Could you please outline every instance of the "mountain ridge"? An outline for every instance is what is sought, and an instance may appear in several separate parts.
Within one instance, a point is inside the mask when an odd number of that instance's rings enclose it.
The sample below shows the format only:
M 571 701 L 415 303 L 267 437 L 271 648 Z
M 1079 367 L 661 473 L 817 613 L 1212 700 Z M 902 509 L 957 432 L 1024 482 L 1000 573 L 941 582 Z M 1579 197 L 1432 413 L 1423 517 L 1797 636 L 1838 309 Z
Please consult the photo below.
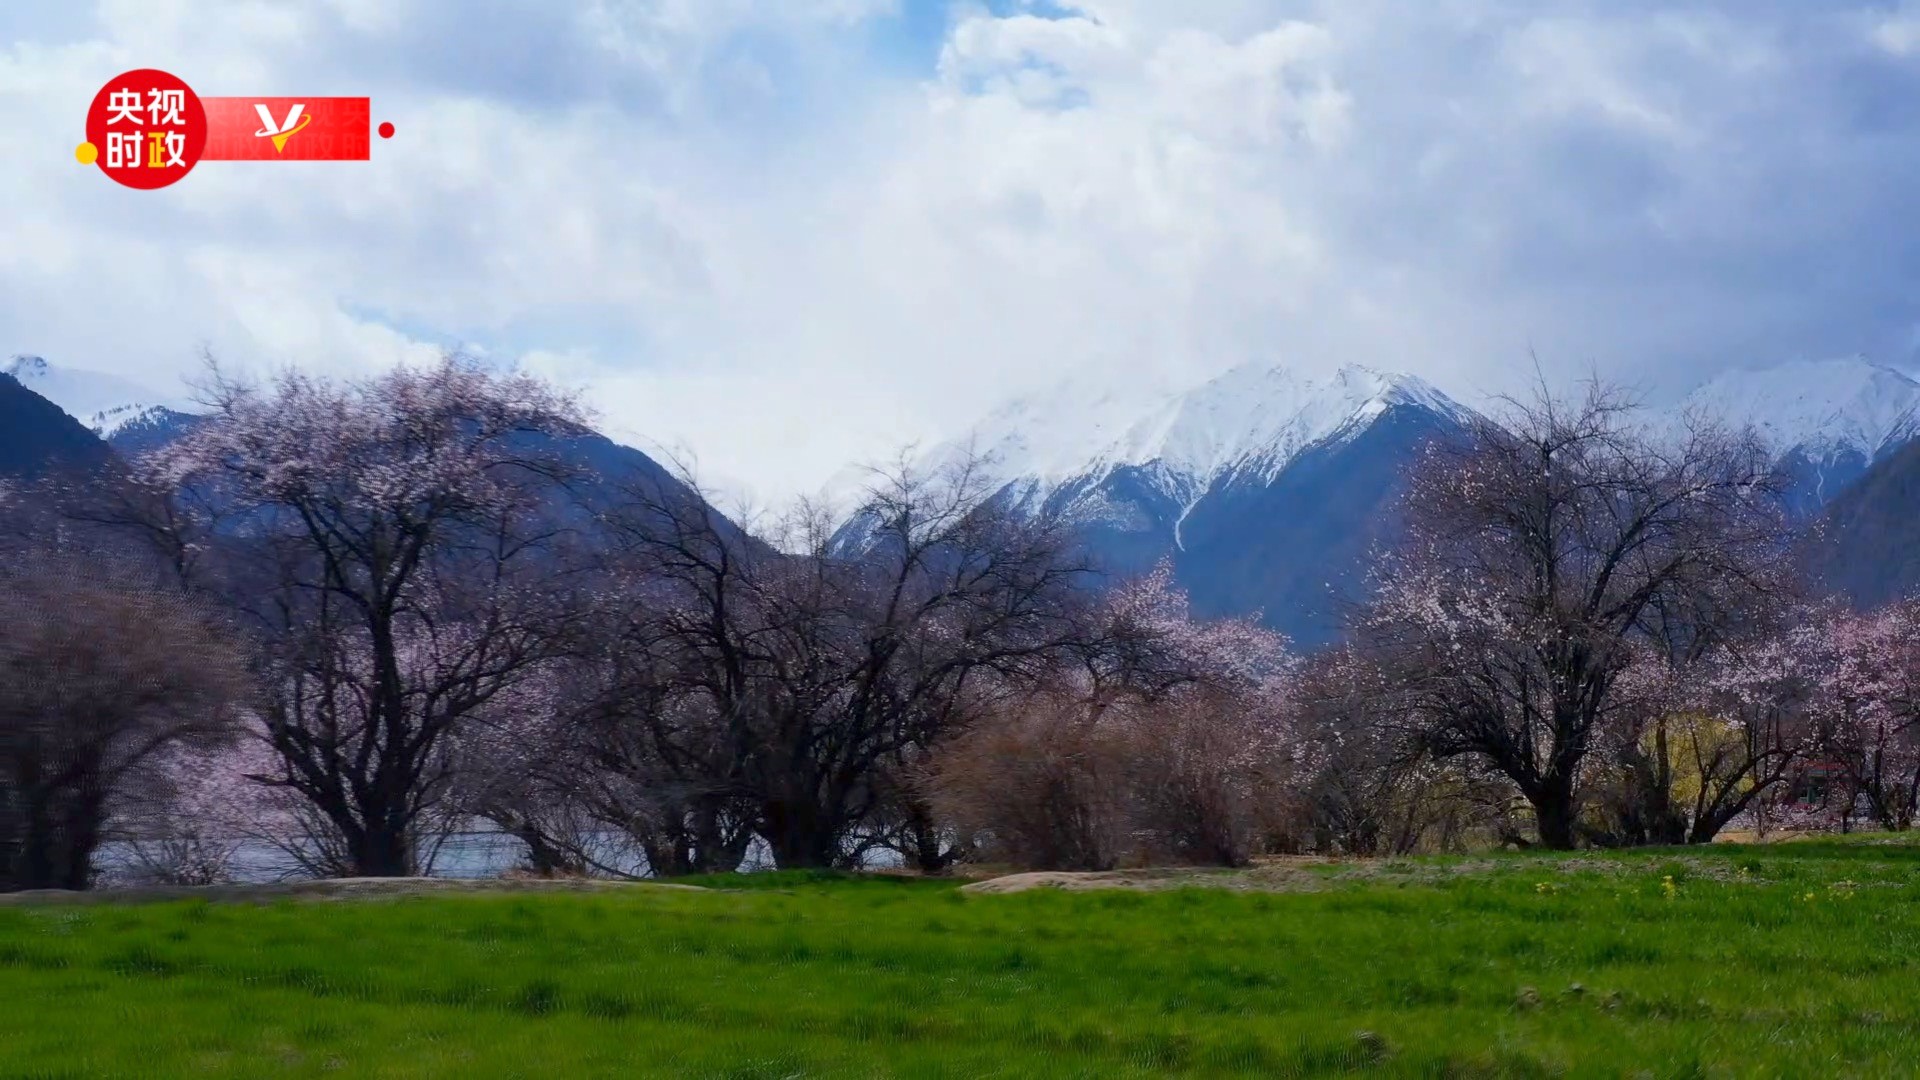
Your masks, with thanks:
M 43 471 L 45 462 L 75 460 L 90 464 L 133 459 L 171 443 L 204 419 L 201 413 L 180 411 L 168 405 L 107 405 L 92 411 L 96 417 L 111 417 L 113 425 L 90 429 L 76 413 L 107 399 L 106 395 L 137 384 L 97 373 L 57 367 L 38 357 L 16 356 L 0 373 L 0 422 L 14 417 L 9 429 L 0 432 L 0 473 L 17 460 L 21 471 Z M 679 476 L 643 451 L 610 438 L 594 428 L 583 426 L 565 433 L 534 437 L 555 453 L 603 482 L 573 492 L 574 504 L 565 511 L 582 525 L 609 511 L 622 485 L 632 485 L 666 499 L 702 499 Z M 715 509 L 716 526 L 730 535 L 743 535 L 739 525 Z M 11 374 L 17 368 L 35 383 L 27 386 Z M 66 393 L 66 402 L 52 400 L 43 390 Z
M 102 439 L 111 440 L 123 427 L 149 418 L 159 412 L 190 413 L 192 404 L 184 394 L 169 394 L 122 376 L 56 365 L 37 355 L 14 354 L 0 371 L 46 400 L 51 401 Z
M 1184 386 L 1113 386 L 1073 379 L 1002 404 L 960 438 L 937 446 L 920 460 L 923 472 L 969 460 L 986 473 L 991 497 L 1025 514 L 1050 514 L 1079 530 L 1089 552 L 1116 574 L 1136 573 L 1165 558 L 1202 615 L 1265 613 L 1268 624 L 1300 640 L 1322 643 L 1335 635 L 1336 609 L 1362 589 L 1371 550 L 1392 538 L 1396 502 L 1414 459 L 1433 439 L 1460 436 L 1483 416 L 1419 377 L 1350 363 L 1321 378 L 1307 378 L 1274 364 L 1246 364 Z M 1667 408 L 1648 410 L 1656 430 L 1704 412 L 1767 437 L 1791 484 L 1789 511 L 1807 521 L 1882 458 L 1920 438 L 1920 379 L 1861 356 L 1721 372 Z M 858 544 L 863 526 L 857 512 L 842 531 L 841 543 Z
M 1024 504 L 1042 503 L 1063 484 L 1134 467 L 1168 496 L 1194 498 L 1224 477 L 1252 474 L 1271 479 L 1297 454 L 1398 404 L 1416 404 L 1463 419 L 1472 413 L 1418 376 L 1386 373 L 1358 364 L 1344 365 L 1325 378 L 1305 378 L 1278 364 L 1242 364 L 1189 387 L 1086 388 L 1070 381 L 1038 394 L 1013 400 L 993 411 L 961 439 L 942 444 L 929 454 L 929 466 L 973 454 L 993 473 L 1025 484 L 1019 495 Z
M 1359 583 L 1356 568 L 1391 529 L 1391 508 L 1404 484 L 1404 462 L 1432 440 L 1465 433 L 1477 415 L 1424 380 L 1352 363 L 1321 377 L 1306 377 L 1275 364 L 1243 364 L 1186 387 L 1080 386 L 1071 381 L 997 409 L 967 436 L 936 447 L 919 461 L 922 472 L 968 464 L 986 476 L 987 497 L 1024 515 L 1049 515 L 1073 527 L 1096 564 L 1110 576 L 1134 575 L 1165 559 L 1202 616 L 1262 614 L 1268 625 L 1304 643 L 1329 641 L 1337 631 L 1339 602 Z M 872 519 L 857 511 L 840 530 L 835 546 L 855 551 L 871 537 Z
M 1005 403 L 974 425 L 966 437 L 939 444 L 918 460 L 922 472 L 967 462 L 987 476 L 986 495 L 1026 515 L 1054 515 L 1078 530 L 1090 554 L 1112 576 L 1132 575 L 1168 559 L 1199 613 L 1207 616 L 1264 613 L 1268 624 L 1307 644 L 1334 637 L 1339 606 L 1362 592 L 1372 551 L 1392 538 L 1397 498 L 1421 447 L 1465 433 L 1482 415 L 1419 377 L 1351 363 L 1314 378 L 1273 363 L 1248 363 L 1190 382 L 1111 383 L 1084 376 Z M 1790 508 L 1803 519 L 1814 519 L 1880 462 L 1920 440 L 1920 380 L 1888 365 L 1853 357 L 1722 372 L 1652 418 L 1673 424 L 1692 411 L 1752 425 L 1771 441 L 1794 485 Z M 66 395 L 54 403 L 122 455 L 134 456 L 177 437 L 197 418 L 158 401 L 174 400 L 118 377 L 56 367 L 37 357 L 20 356 L 6 366 L 42 390 Z M 571 448 L 604 475 L 670 479 L 645 453 L 593 431 Z M 864 542 L 859 512 L 844 521 L 834 543 L 844 551 Z M 115 394 L 137 394 L 140 400 L 113 403 Z
M 113 457 L 106 444 L 63 410 L 31 390 L 7 372 L 0 372 L 0 476 L 18 480 L 37 480 L 60 470 L 75 469 L 85 473 L 104 464 Z
M 1783 454 L 1799 450 L 1811 456 L 1855 452 L 1871 460 L 1920 436 L 1920 379 L 1889 365 L 1858 356 L 1811 360 L 1793 360 L 1762 368 L 1723 371 L 1686 396 L 1681 407 L 1714 413 L 1732 424 L 1751 424 Z

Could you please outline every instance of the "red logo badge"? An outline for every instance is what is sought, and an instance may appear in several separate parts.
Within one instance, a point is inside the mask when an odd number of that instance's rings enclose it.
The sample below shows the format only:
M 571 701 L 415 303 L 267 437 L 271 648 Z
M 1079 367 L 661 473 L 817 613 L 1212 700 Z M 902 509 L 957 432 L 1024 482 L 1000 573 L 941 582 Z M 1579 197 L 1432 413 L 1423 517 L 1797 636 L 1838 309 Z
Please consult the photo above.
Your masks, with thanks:
M 116 76 L 97 93 L 86 115 L 86 140 L 75 153 L 82 164 L 97 164 L 106 175 L 126 186 L 144 189 L 162 188 L 183 178 L 202 157 L 208 137 L 207 117 L 202 101 L 183 81 L 166 72 L 153 69 L 139 69 Z
M 371 155 L 370 99 L 363 97 L 199 97 L 181 79 L 160 70 L 140 69 L 114 77 L 96 95 L 86 117 L 86 140 L 75 151 L 81 164 L 95 164 L 115 181 L 133 188 L 155 189 L 178 181 L 200 161 L 368 161 Z M 394 125 L 382 122 L 378 129 L 381 138 L 392 138 Z

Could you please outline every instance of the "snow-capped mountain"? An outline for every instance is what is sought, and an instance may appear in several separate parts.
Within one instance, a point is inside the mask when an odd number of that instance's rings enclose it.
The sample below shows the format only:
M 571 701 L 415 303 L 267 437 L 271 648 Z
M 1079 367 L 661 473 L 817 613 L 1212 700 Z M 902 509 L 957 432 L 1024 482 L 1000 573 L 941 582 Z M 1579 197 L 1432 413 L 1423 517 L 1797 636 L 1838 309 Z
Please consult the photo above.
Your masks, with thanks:
M 0 369 L 37 394 L 49 400 L 104 439 L 111 439 L 127 425 L 150 420 L 157 411 L 187 412 L 191 407 L 183 392 L 167 393 L 119 376 L 53 365 L 39 356 L 16 355 Z
M 1734 423 L 1751 423 L 1783 453 L 1799 450 L 1816 457 L 1852 452 L 1874 459 L 1920 435 L 1920 381 L 1896 369 L 1858 357 L 1811 361 L 1798 360 L 1762 369 L 1721 372 L 1686 398 L 1686 407 L 1710 413 Z
M 1417 453 L 1434 437 L 1461 433 L 1475 414 L 1422 379 L 1352 365 L 1317 380 L 1279 366 L 1254 363 L 1186 387 L 1080 378 L 998 408 L 963 437 L 935 449 L 923 463 L 932 468 L 971 455 L 992 479 L 995 496 L 1024 511 L 1056 513 L 1076 526 L 1099 561 L 1116 572 L 1131 573 L 1166 557 L 1202 613 L 1263 612 L 1269 624 L 1311 644 L 1332 637 L 1342 602 L 1362 592 L 1370 551 L 1392 528 L 1393 502 Z M 1861 358 L 1794 362 L 1723 373 L 1646 419 L 1656 429 L 1676 427 L 1687 414 L 1705 414 L 1730 424 L 1754 426 L 1776 449 L 1794 481 L 1793 507 L 1809 518 L 1878 461 L 1920 438 L 1920 379 Z M 857 515 L 842 538 L 857 545 L 863 525 Z
M 935 450 L 935 460 L 973 452 L 993 475 L 1007 479 L 1010 494 L 1024 505 L 1041 506 L 1065 489 L 1082 490 L 1122 471 L 1136 470 L 1138 479 L 1166 497 L 1191 505 L 1222 483 L 1269 483 L 1307 450 L 1359 434 L 1389 410 L 1406 406 L 1461 421 L 1471 413 L 1422 380 L 1350 364 L 1325 379 L 1304 378 L 1284 367 L 1252 364 L 1237 367 L 1191 388 L 1093 388 L 1072 381 L 1035 397 L 1017 400 L 993 412 L 966 437 Z
M 1759 369 L 1722 371 L 1687 397 L 1681 408 L 1740 425 L 1750 424 L 1773 446 L 1796 483 L 1798 508 L 1812 513 L 1862 476 L 1870 465 L 1920 437 L 1920 380 L 1893 368 L 1858 357 L 1819 360 L 1797 360 Z
M 1167 558 L 1199 611 L 1210 614 L 1263 612 L 1268 622 L 1298 639 L 1315 643 L 1333 636 L 1340 601 L 1359 586 L 1367 550 L 1390 524 L 1390 505 L 1416 452 L 1436 435 L 1461 431 L 1473 414 L 1422 379 L 1350 365 L 1324 378 L 1308 378 L 1277 364 L 1248 364 L 1191 385 L 1104 383 L 1094 378 L 1076 379 L 998 408 L 965 436 L 934 449 L 923 464 L 932 469 L 971 456 L 991 478 L 996 497 L 1030 513 L 1049 512 L 1073 523 L 1100 564 L 1115 573 L 1134 573 Z M 864 525 L 856 516 L 842 538 L 856 545 Z

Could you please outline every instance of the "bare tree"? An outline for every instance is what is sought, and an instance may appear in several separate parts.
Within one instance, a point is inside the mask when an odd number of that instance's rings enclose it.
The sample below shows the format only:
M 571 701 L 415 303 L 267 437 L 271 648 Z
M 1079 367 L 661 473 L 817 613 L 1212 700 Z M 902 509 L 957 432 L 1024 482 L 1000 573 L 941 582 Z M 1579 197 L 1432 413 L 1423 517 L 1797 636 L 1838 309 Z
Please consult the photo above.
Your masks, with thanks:
M 658 827 L 689 832 L 690 849 L 736 860 L 744 828 L 764 839 L 780 866 L 838 866 L 859 860 L 863 848 L 911 831 L 925 867 L 936 870 L 952 856 L 906 780 L 925 753 L 963 720 L 970 689 L 983 678 L 1034 678 L 1081 639 L 1077 584 L 1086 571 L 1058 526 L 1020 518 L 991 501 L 981 473 L 966 463 L 931 477 L 903 468 L 874 483 L 856 529 L 836 536 L 824 515 L 802 508 L 774 544 L 749 535 L 679 488 L 643 481 L 608 518 L 618 538 L 617 576 L 631 596 L 616 652 L 622 708 L 612 711 L 604 742 L 607 758 L 660 793 Z
M 756 717 L 770 707 L 776 627 L 765 591 L 780 554 L 720 513 L 683 469 L 681 481 L 639 474 L 622 480 L 602 517 L 609 548 L 603 586 L 590 623 L 598 635 L 587 662 L 596 675 L 572 717 L 592 766 L 591 790 L 580 789 L 601 819 L 633 836 L 655 875 L 737 870 L 753 838 L 753 809 L 747 767 L 756 747 Z
M 1356 648 L 1339 646 L 1310 658 L 1292 697 L 1294 738 L 1302 751 L 1299 782 L 1290 791 L 1286 831 L 1297 848 L 1360 855 L 1405 854 L 1424 848 L 1453 849 L 1473 837 L 1501 837 L 1499 813 L 1489 813 L 1512 788 L 1503 780 L 1491 782 L 1458 765 L 1435 760 L 1417 739 L 1410 739 L 1400 722 L 1388 675 Z
M 602 641 L 563 662 L 548 665 L 532 680 L 496 701 L 459 735 L 458 803 L 470 816 L 487 821 L 527 846 L 526 870 L 541 876 L 574 875 L 633 876 L 643 868 L 660 875 L 736 869 L 745 850 L 744 838 L 730 863 L 703 863 L 685 842 L 687 834 L 664 821 L 666 805 L 675 804 L 674 778 L 647 758 L 645 747 L 627 743 L 631 730 L 621 721 L 645 707 L 628 694 L 645 688 L 640 680 L 623 680 L 621 656 Z M 606 613 L 621 609 L 618 593 L 602 593 Z M 606 626 L 605 614 L 584 621 Z
M 94 877 L 94 858 L 116 804 L 153 761 L 178 748 L 211 745 L 233 739 L 246 685 L 231 637 L 196 603 L 177 591 L 140 583 L 97 557 L 82 565 L 53 558 L 22 558 L 0 567 L 0 888 L 85 888 Z
M 1619 677 L 1653 636 L 1660 611 L 1686 608 L 1696 622 L 1690 633 L 1710 640 L 1727 607 L 1707 599 L 1770 589 L 1782 539 L 1775 475 L 1757 439 L 1697 422 L 1671 439 L 1635 427 L 1630 404 L 1617 392 L 1595 382 L 1582 400 L 1567 402 L 1543 392 L 1504 423 L 1482 422 L 1464 444 L 1436 446 L 1422 465 L 1409 495 L 1407 539 L 1380 570 L 1377 593 L 1358 626 L 1376 656 L 1395 672 L 1404 716 L 1425 749 L 1439 757 L 1478 756 L 1510 778 L 1532 807 L 1542 843 L 1560 849 L 1576 844 L 1582 787 L 1601 735 L 1623 703 Z
M 827 573 L 844 609 L 828 614 L 837 686 L 827 709 L 812 725 L 788 733 L 787 787 L 770 791 L 761 811 L 763 832 L 777 856 L 805 862 L 830 858 L 836 839 L 880 808 L 888 764 L 908 765 L 965 725 L 973 689 L 982 681 L 1034 685 L 1063 659 L 1087 646 L 1089 631 L 1083 594 L 1091 570 L 1062 523 L 1043 517 L 1025 517 L 991 498 L 991 482 L 978 461 L 968 458 L 927 474 L 905 464 L 877 475 L 867 489 L 857 544 L 837 551 L 823 530 L 813 530 L 809 561 Z M 924 870 L 943 870 L 953 854 L 935 840 L 931 813 L 906 786 L 897 805 Z

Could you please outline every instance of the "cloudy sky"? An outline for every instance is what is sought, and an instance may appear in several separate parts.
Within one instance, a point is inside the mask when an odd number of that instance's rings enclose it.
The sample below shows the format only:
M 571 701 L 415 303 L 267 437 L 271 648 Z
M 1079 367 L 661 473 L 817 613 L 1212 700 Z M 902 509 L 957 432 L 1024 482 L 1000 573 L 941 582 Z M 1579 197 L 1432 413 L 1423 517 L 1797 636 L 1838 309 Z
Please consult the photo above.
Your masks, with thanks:
M 1720 368 L 1856 352 L 1912 368 L 1920 305 L 1920 3 L 1792 0 L 969 0 L 9 0 L 0 14 L 0 350 L 162 382 L 195 368 L 203 345 L 237 368 L 298 365 L 351 373 L 465 346 L 588 390 L 610 431 L 691 452 L 708 476 L 768 499 L 815 488 L 848 463 L 956 432 L 1004 397 L 1092 369 L 1119 379 L 1199 374 L 1257 358 L 1317 371 L 1348 360 L 1419 373 L 1464 399 L 1510 387 L 1536 354 L 1551 373 L 1602 370 L 1672 393 Z M 364 164 L 211 164 L 164 192 L 127 191 L 73 161 L 87 103 L 108 77 L 135 66 L 170 69 L 204 95 L 366 95 L 399 133 Z

